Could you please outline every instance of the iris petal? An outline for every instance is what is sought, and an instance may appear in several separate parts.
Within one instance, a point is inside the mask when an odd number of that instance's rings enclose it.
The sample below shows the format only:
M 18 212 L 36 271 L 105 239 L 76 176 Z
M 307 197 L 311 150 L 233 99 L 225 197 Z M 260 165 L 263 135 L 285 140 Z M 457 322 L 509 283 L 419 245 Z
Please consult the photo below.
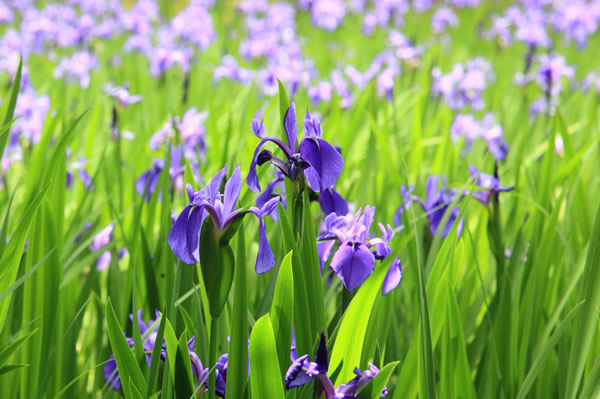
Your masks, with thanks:
M 345 241 L 336 252 L 331 262 L 331 266 L 336 273 L 340 278 L 348 291 L 352 291 L 363 283 L 373 271 L 375 260 L 374 256 L 365 245 L 357 242 Z

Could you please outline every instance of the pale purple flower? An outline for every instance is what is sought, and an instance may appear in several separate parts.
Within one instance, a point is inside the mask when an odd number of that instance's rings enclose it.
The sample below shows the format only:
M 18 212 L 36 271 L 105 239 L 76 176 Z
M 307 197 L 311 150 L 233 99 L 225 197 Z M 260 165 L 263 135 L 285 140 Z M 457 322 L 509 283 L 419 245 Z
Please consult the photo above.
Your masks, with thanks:
M 441 7 L 433 14 L 431 22 L 432 27 L 433 31 L 439 33 L 444 31 L 448 27 L 457 27 L 459 22 L 458 18 L 452 9 L 448 7 Z
M 465 143 L 465 150 L 469 150 L 476 139 L 480 138 L 486 141 L 488 148 L 496 160 L 501 161 L 505 159 L 509 149 L 508 145 L 504 139 L 502 126 L 498 124 L 494 124 L 494 117 L 492 113 L 487 113 L 481 122 L 475 119 L 473 115 L 469 114 L 457 114 L 451 126 L 450 134 L 455 143 L 459 138 L 464 137 Z
M 90 83 L 90 73 L 97 65 L 97 58 L 88 51 L 83 50 L 73 54 L 71 57 L 62 59 L 54 71 L 54 76 L 56 79 L 63 78 L 69 81 L 75 81 L 83 88 L 87 88 Z
M 142 100 L 142 96 L 130 94 L 128 86 L 115 86 L 109 83 L 104 88 L 105 92 L 113 98 L 117 100 L 122 107 L 127 107 L 130 105 L 138 103 Z
M 221 61 L 221 64 L 214 69 L 213 74 L 213 79 L 217 82 L 223 78 L 226 78 L 244 84 L 249 83 L 253 79 L 253 75 L 251 71 L 247 69 L 240 67 L 234 57 L 230 55 L 224 55 Z
M 344 18 L 346 12 L 345 5 L 343 0 L 315 0 L 312 5 L 311 15 L 315 25 L 329 31 L 333 31 L 340 25 Z

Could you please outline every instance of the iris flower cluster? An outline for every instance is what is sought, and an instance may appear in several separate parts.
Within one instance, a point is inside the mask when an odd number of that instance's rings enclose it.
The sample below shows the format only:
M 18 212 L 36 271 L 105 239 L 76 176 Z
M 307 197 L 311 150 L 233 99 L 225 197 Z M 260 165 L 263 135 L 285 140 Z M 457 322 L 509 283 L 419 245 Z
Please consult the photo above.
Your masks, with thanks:
M 288 390 L 314 381 L 318 382 L 317 394 L 316 397 L 328 399 L 358 399 L 360 391 L 378 374 L 379 370 L 375 365 L 369 363 L 369 369 L 362 371 L 356 367 L 354 371 L 357 376 L 347 383 L 335 387 L 328 375 L 329 361 L 325 333 L 321 332 L 319 344 L 313 361 L 311 362 L 308 354 L 298 357 L 292 351 L 292 364 L 288 369 L 285 376 L 285 386 Z M 385 388 L 379 397 L 384 397 L 388 395 L 387 388 Z
M 143 321 L 140 308 L 137 313 L 137 320 L 142 340 L 142 344 L 146 361 L 148 368 L 151 364 L 152 352 L 157 343 L 156 340 L 159 326 L 160 316 L 159 312 L 155 310 L 155 320 Z M 201 385 L 199 393 L 207 392 L 208 387 L 208 377 L 209 369 L 204 367 L 198 355 L 194 352 L 195 342 L 195 337 L 191 337 L 187 342 L 191 363 L 191 367 L 193 375 L 196 379 L 196 385 Z M 228 365 L 228 354 L 222 354 L 215 366 L 216 372 L 216 386 L 215 391 L 218 396 L 225 398 L 225 392 L 227 371 Z M 111 389 L 119 391 L 122 386 L 115 358 L 111 353 L 104 367 L 103 372 L 104 377 Z M 160 358 L 163 362 L 166 358 L 166 342 L 163 338 L 161 345 Z M 126 336 L 127 342 L 132 349 L 134 345 L 133 338 Z M 130 314 L 130 320 L 133 320 L 133 314 Z
M 469 193 L 468 189 L 460 193 L 448 187 L 445 176 L 434 175 L 429 177 L 426 182 L 426 195 L 424 200 L 413 194 L 414 187 L 407 188 L 403 185 L 400 190 L 404 201 L 395 214 L 394 221 L 397 227 L 402 227 L 402 214 L 411 207 L 412 202 L 416 202 L 421 206 L 427 217 L 431 234 L 436 235 L 441 227 L 440 234 L 442 238 L 446 237 L 450 232 L 454 224 L 458 222 L 457 235 L 461 234 L 463 228 L 464 218 L 458 219 L 460 211 L 457 206 L 450 208 L 455 198 L 461 199 Z M 472 194 L 473 198 L 488 207 L 493 199 L 497 197 L 499 193 L 513 190 L 514 186 L 502 186 L 497 175 L 493 176 L 479 171 L 474 166 L 468 166 L 469 173 L 476 188 Z M 450 212 L 446 224 L 441 226 L 446 212 Z

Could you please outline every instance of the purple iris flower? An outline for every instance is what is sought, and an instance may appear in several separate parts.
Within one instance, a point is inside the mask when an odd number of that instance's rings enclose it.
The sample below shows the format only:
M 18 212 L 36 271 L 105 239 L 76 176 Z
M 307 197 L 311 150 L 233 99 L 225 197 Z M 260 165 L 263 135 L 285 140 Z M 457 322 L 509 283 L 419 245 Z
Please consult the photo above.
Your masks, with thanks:
M 452 27 L 456 27 L 459 22 L 458 18 L 452 9 L 448 7 L 441 7 L 433 14 L 431 22 L 432 27 L 435 33 L 439 33 L 444 31 L 448 26 Z
M 437 233 L 444 216 L 450 205 L 454 196 L 454 190 L 445 188 L 447 185 L 445 177 L 441 176 L 442 184 L 438 189 L 440 179 L 440 175 L 435 175 L 428 178 L 426 184 L 426 200 L 417 199 L 428 217 L 430 232 L 434 235 Z M 449 233 L 458 217 L 460 211 L 456 206 L 449 211 L 450 213 L 446 224 L 441 233 L 442 238 L 446 237 Z M 457 235 L 461 235 L 464 220 L 462 217 L 458 222 Z
M 361 285 L 372 273 L 377 259 L 385 259 L 392 251 L 388 244 L 394 236 L 394 231 L 390 225 L 385 226 L 379 222 L 379 227 L 382 234 L 382 238 L 371 238 L 368 233 L 374 218 L 375 208 L 367 206 L 363 212 L 361 208 L 353 215 L 339 216 L 334 213 L 329 214 L 322 223 L 321 233 L 317 238 L 317 248 L 322 267 L 330 257 L 336 242 L 340 244 L 329 265 L 342 281 L 347 291 L 352 291 Z
M 333 186 L 343 169 L 343 159 L 337 150 L 322 138 L 322 131 L 319 120 L 311 117 L 308 110 L 304 122 L 305 137 L 297 148 L 297 134 L 295 106 L 293 102 L 285 113 L 284 122 L 284 129 L 286 133 L 288 145 L 278 138 L 271 136 L 262 137 L 258 132 L 253 130 L 256 135 L 262 139 L 255 150 L 246 181 L 250 189 L 257 193 L 261 191 L 256 172 L 256 167 L 268 162 L 278 167 L 285 176 L 294 181 L 299 178 L 300 172 L 304 171 L 305 176 L 312 190 L 316 192 L 321 192 Z M 269 142 L 275 143 L 284 154 L 286 161 L 275 156 L 268 150 L 261 151 L 262 147 Z M 253 122 L 253 126 L 259 126 L 258 122 Z
M 150 320 L 146 323 L 142 320 L 141 309 L 137 311 L 137 321 L 140 331 L 145 358 L 148 367 L 151 366 L 152 351 L 157 343 L 156 341 L 159 325 L 160 313 L 155 310 L 155 320 Z M 192 337 L 187 343 L 191 361 L 192 374 L 196 377 L 197 385 L 203 382 L 207 383 L 207 379 L 209 368 L 204 368 L 198 356 L 194 351 L 195 341 L 195 337 Z M 104 377 L 111 388 L 116 391 L 120 390 L 122 386 L 114 355 L 111 354 L 103 370 Z M 164 339 L 161 344 L 161 359 L 163 362 L 166 358 L 166 343 Z M 134 339 L 126 336 L 126 340 L 130 347 L 134 346 Z M 133 320 L 133 315 L 130 313 L 130 320 Z
M 83 50 L 73 54 L 70 58 L 65 58 L 60 61 L 59 65 L 54 69 L 54 78 L 64 78 L 69 81 L 77 81 L 82 88 L 87 88 L 91 82 L 90 73 L 98 64 L 98 60 L 93 54 L 88 51 Z
M 489 205 L 491 199 L 497 196 L 501 192 L 513 191 L 514 186 L 501 186 L 498 176 L 494 176 L 481 172 L 474 167 L 470 165 L 468 167 L 469 173 L 477 187 L 484 189 L 482 190 L 477 190 L 473 192 L 472 196 L 483 204 L 487 206 Z
M 95 236 L 89 249 L 93 252 L 99 251 L 108 245 L 112 238 L 114 227 L 112 224 L 109 224 Z M 98 272 L 105 270 L 110 264 L 112 257 L 110 250 L 104 250 L 97 259 L 96 264 Z
M 164 168 L 164 160 L 158 159 L 153 162 L 153 167 L 141 175 L 136 181 L 136 190 L 139 195 L 145 195 L 144 200 L 149 201 L 155 191 L 161 173 Z M 183 149 L 179 145 L 171 148 L 170 166 L 168 171 L 169 173 L 169 181 L 175 183 L 179 177 L 183 176 L 185 168 L 182 164 Z M 160 193 L 159 195 L 159 201 L 160 199 Z
M 259 246 L 255 269 L 257 273 L 264 273 L 270 270 L 275 264 L 275 259 L 266 236 L 266 230 L 263 218 L 272 213 L 280 198 L 273 198 L 268 201 L 260 208 L 255 207 L 234 209 L 241 191 L 242 179 L 238 165 L 231 177 L 227 182 L 223 195 L 218 191 L 226 172 L 226 167 L 219 171 L 213 178 L 207 187 L 196 193 L 190 184 L 186 186 L 190 203 L 181 213 L 175 222 L 168 236 L 168 242 L 172 250 L 181 261 L 188 264 L 195 264 L 199 262 L 199 247 L 200 231 L 205 218 L 210 217 L 217 232 L 217 236 L 221 237 L 232 223 L 238 218 L 248 213 L 254 214 L 259 219 Z
M 362 372 L 357 368 L 355 368 L 356 377 L 347 383 L 334 387 L 333 383 L 328 375 L 329 360 L 325 334 L 322 330 L 318 348 L 313 362 L 311 362 L 308 354 L 296 358 L 288 369 L 285 376 L 285 386 L 288 390 L 314 381 L 318 381 L 317 397 L 323 397 L 327 399 L 341 399 L 345 398 L 352 399 L 358 399 L 358 393 L 378 374 L 379 369 L 370 363 L 369 369 Z M 387 396 L 387 389 L 384 388 L 381 397 Z
M 131 95 L 127 86 L 122 86 L 118 87 L 111 84 L 107 84 L 104 89 L 107 94 L 111 97 L 119 101 L 119 104 L 123 107 L 127 107 L 132 104 L 139 103 L 142 99 L 141 95 Z
M 184 142 L 184 152 L 185 158 L 190 160 L 200 158 L 202 159 L 206 150 L 206 141 L 205 143 L 206 130 L 204 124 L 208 116 L 207 111 L 198 111 L 194 106 L 186 111 L 182 117 L 177 116 L 169 118 L 162 128 L 153 134 L 149 142 L 150 149 L 156 150 L 162 144 L 169 142 L 174 136 L 177 131 Z
M 72 162 L 69 166 L 66 172 L 66 189 L 70 188 L 73 182 L 73 172 L 71 171 L 76 171 L 84 184 L 85 190 L 93 190 L 94 188 L 92 185 L 92 180 L 84 167 L 87 162 L 86 158 L 80 155 L 78 161 Z M 69 161 L 71 154 L 70 148 L 67 148 L 66 155 L 67 162 Z
M 460 137 L 464 137 L 465 141 L 465 150 L 469 150 L 476 139 L 481 138 L 487 142 L 488 148 L 496 160 L 500 161 L 504 161 L 508 153 L 509 149 L 507 142 L 504 138 L 502 126 L 493 122 L 494 117 L 492 113 L 487 113 L 484 117 L 483 121 L 479 122 L 470 114 L 460 114 L 456 115 L 451 127 L 451 138 L 456 142 Z

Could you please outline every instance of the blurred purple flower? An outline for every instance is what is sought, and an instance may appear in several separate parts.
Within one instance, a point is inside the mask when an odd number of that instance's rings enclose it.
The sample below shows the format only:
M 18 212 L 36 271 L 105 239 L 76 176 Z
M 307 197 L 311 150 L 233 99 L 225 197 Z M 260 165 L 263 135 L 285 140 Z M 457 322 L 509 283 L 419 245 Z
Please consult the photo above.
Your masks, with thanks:
M 82 50 L 73 54 L 71 57 L 62 59 L 54 71 L 54 79 L 64 78 L 68 81 L 75 81 L 83 88 L 87 88 L 90 83 L 90 73 L 98 64 L 97 59 L 93 54 L 88 51 Z

